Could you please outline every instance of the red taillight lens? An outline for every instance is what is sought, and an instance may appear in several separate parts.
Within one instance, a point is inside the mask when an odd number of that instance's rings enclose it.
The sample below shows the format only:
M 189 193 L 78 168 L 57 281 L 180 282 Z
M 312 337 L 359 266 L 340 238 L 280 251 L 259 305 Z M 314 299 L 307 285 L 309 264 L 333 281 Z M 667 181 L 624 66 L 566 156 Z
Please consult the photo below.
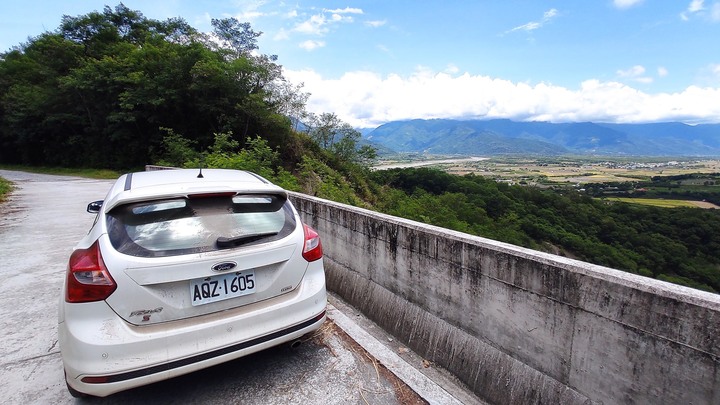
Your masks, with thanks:
M 73 252 L 70 258 L 69 262 L 67 275 L 66 302 L 73 303 L 91 302 L 104 300 L 114 292 L 117 286 L 107 269 L 102 259 L 97 242 L 95 242 L 89 249 L 79 249 Z
M 323 255 L 322 245 L 319 236 L 316 231 L 307 225 L 303 225 L 305 238 L 302 256 L 309 262 L 315 261 L 321 259 Z

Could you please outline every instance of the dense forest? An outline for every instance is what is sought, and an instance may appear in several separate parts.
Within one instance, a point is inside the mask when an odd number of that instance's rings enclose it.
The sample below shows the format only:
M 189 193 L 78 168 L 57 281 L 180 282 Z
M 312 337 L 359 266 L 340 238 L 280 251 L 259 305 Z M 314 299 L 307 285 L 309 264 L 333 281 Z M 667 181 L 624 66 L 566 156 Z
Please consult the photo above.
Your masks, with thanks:
M 289 189 L 522 246 L 554 253 L 710 291 L 720 292 L 720 214 L 718 210 L 666 209 L 607 202 L 574 192 L 558 192 L 504 184 L 477 175 L 457 176 L 433 169 L 398 169 L 372 172 L 368 167 L 375 155 L 373 148 L 361 143 L 359 133 L 329 112 L 315 116 L 304 111 L 308 94 L 285 80 L 276 56 L 260 54 L 257 43 L 259 35 L 249 24 L 230 19 L 213 20 L 214 33 L 200 33 L 180 18 L 157 22 L 121 5 L 77 17 L 65 16 L 58 30 L 42 34 L 0 55 L 0 164 L 109 168 L 123 170 L 141 169 L 146 163 L 190 167 L 221 167 L 252 170 Z
M 283 79 L 281 66 L 275 63 L 276 56 L 258 54 L 257 39 L 261 33 L 253 31 L 249 24 L 232 19 L 213 20 L 214 33 L 200 33 L 181 19 L 151 20 L 121 4 L 114 8 L 75 17 L 65 15 L 58 30 L 44 33 L 2 55 L 0 62 L 0 161 L 19 164 L 124 168 L 143 166 L 157 153 L 168 130 L 181 134 L 203 149 L 213 143 L 213 133 L 233 133 L 242 139 L 253 134 L 262 134 L 274 145 L 285 145 L 291 142 L 289 116 L 295 115 L 293 109 L 304 103 L 304 94 Z M 285 152 L 292 153 L 293 148 L 284 148 Z

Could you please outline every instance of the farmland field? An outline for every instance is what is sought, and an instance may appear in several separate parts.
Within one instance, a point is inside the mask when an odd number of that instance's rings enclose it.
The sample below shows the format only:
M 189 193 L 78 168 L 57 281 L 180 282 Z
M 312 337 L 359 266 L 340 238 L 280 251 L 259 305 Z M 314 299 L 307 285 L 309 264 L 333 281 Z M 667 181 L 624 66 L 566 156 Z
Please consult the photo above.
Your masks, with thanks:
M 633 198 L 613 197 L 603 198 L 607 201 L 617 201 L 629 203 L 647 205 L 665 208 L 676 208 L 681 207 L 698 208 L 707 208 L 720 209 L 720 207 L 711 203 L 706 202 L 683 200 L 649 199 L 651 198 Z
M 566 157 L 553 158 L 549 157 L 499 157 L 483 158 L 477 157 L 422 156 L 406 160 L 400 159 L 383 161 L 377 168 L 394 167 L 413 167 L 422 166 L 438 168 L 450 173 L 462 175 L 472 173 L 510 182 L 524 182 L 530 184 L 573 184 L 598 183 L 648 180 L 655 176 L 671 176 L 695 173 L 720 173 L 720 160 L 715 159 L 663 158 Z
M 474 174 L 492 178 L 501 182 L 562 190 L 569 189 L 585 192 L 596 198 L 662 207 L 683 207 L 720 208 L 717 197 L 720 193 L 720 159 L 679 158 L 548 157 L 494 157 L 490 158 L 416 155 L 395 160 L 387 160 L 374 168 L 378 170 L 406 167 L 433 167 L 456 175 Z

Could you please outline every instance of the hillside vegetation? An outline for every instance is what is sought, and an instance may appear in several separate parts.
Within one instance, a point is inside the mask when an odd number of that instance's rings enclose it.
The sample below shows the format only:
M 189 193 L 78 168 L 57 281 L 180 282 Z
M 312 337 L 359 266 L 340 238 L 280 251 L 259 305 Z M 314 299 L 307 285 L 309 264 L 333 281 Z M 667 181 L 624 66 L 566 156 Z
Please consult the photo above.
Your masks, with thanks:
M 573 192 L 559 194 L 530 187 L 512 186 L 474 175 L 458 176 L 427 168 L 413 169 L 396 169 L 374 172 L 373 180 L 384 187 L 378 209 L 388 213 L 518 245 L 559 254 L 643 275 L 711 291 L 720 291 L 720 216 L 719 210 L 705 210 L 694 208 L 661 208 L 603 201 Z
M 256 53 L 258 35 L 247 23 L 240 23 L 234 19 L 212 20 L 215 32 L 211 35 L 200 33 L 180 18 L 157 22 L 122 5 L 75 17 L 65 15 L 58 30 L 44 33 L 2 56 L 0 68 L 0 160 L 5 163 L 122 168 L 143 166 L 156 155 L 168 130 L 181 134 L 203 149 L 213 144 L 213 133 L 231 132 L 243 139 L 248 135 L 261 134 L 273 145 L 288 145 L 291 141 L 288 114 L 301 94 L 284 80 L 275 57 Z M 291 161 L 298 158 L 291 153 L 299 148 L 285 148 Z
M 148 163 L 184 167 L 221 167 L 254 171 L 286 188 L 305 193 L 535 249 L 552 252 L 611 267 L 716 292 L 720 290 L 720 210 L 665 209 L 599 201 L 573 193 L 562 194 L 527 187 L 511 186 L 473 175 L 457 176 L 430 169 L 399 169 L 371 172 L 368 167 L 375 155 L 374 149 L 360 142 L 360 134 L 329 112 L 318 116 L 305 113 L 306 94 L 285 80 L 275 57 L 260 54 L 255 42 L 260 34 L 234 19 L 213 20 L 214 34 L 202 34 L 180 19 L 154 21 L 122 5 L 75 17 L 65 16 L 58 30 L 45 33 L 0 56 L 0 163 L 39 166 L 90 167 L 100 169 L 135 170 Z

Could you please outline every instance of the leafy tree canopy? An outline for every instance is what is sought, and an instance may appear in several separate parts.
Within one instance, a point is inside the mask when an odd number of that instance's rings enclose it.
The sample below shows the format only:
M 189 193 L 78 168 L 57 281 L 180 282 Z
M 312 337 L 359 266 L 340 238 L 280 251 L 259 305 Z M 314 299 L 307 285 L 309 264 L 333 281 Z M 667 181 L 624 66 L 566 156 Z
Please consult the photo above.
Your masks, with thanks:
M 258 54 L 257 38 L 262 34 L 232 18 L 213 20 L 214 34 L 202 34 L 179 18 L 160 21 L 147 18 L 141 13 L 121 5 L 78 16 L 64 16 L 59 27 L 54 31 L 44 33 L 0 56 L 0 163 L 80 167 L 104 167 L 124 169 L 145 165 L 160 149 L 168 129 L 185 136 L 197 152 L 213 144 L 215 133 L 231 133 L 242 141 L 248 137 L 263 136 L 273 147 L 287 143 L 292 129 L 287 113 L 300 110 L 306 96 L 299 94 L 300 88 L 288 85 L 274 56 Z

